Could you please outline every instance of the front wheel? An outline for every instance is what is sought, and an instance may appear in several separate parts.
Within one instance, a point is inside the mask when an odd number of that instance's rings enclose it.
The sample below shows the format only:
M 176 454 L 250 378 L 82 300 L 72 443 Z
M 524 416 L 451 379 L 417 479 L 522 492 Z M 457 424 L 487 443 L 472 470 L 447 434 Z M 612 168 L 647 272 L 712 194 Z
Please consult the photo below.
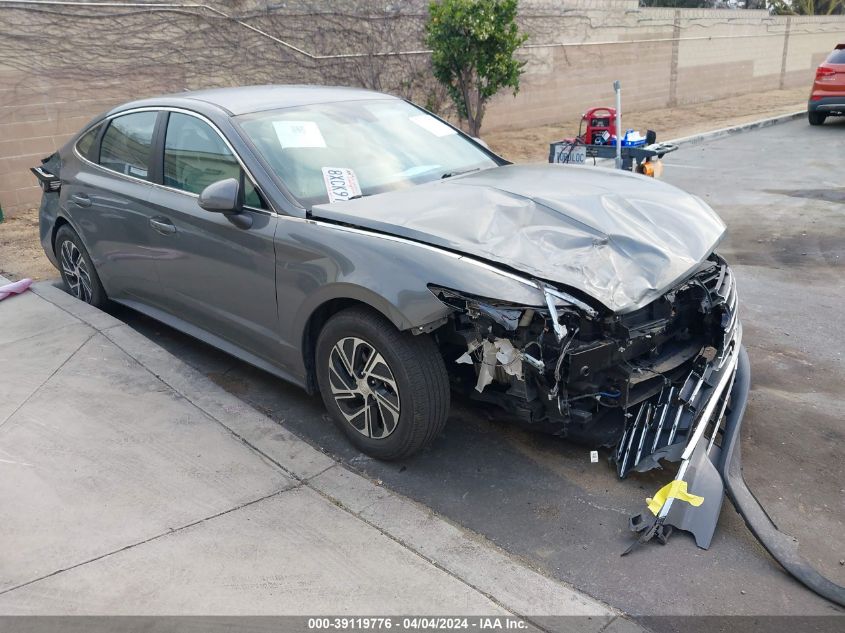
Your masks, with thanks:
M 808 118 L 809 124 L 815 126 L 822 125 L 826 119 L 826 115 L 818 112 L 808 111 Z
M 367 309 L 355 307 L 342 311 L 330 319 L 319 335 L 316 351 L 317 377 L 322 397 L 331 416 L 359 450 L 377 459 L 392 460 L 406 458 L 430 443 L 441 432 L 448 416 L 450 396 L 448 378 L 442 358 L 433 340 L 426 335 L 415 335 L 399 331 L 383 316 Z
M 78 299 L 101 309 L 107 305 L 108 299 L 90 257 L 76 232 L 68 225 L 64 225 L 58 231 L 55 241 L 55 251 L 59 265 L 62 279 L 69 293 Z

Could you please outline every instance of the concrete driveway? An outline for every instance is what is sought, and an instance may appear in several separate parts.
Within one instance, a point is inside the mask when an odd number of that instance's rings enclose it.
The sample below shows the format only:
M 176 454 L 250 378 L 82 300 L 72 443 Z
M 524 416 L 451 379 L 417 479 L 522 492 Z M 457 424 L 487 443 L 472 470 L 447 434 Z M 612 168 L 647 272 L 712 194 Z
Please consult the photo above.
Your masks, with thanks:
M 446 431 L 429 450 L 404 463 L 382 464 L 355 452 L 326 417 L 320 400 L 140 315 L 124 309 L 116 316 L 192 365 L 233 394 L 359 472 L 482 535 L 541 570 L 629 613 L 649 615 L 694 614 L 831 614 L 843 612 L 812 593 L 783 572 L 755 540 L 727 501 L 711 549 L 699 550 L 688 535 L 677 533 L 667 546 L 650 545 L 623 559 L 619 555 L 631 541 L 626 518 L 641 511 L 646 498 L 672 477 L 670 471 L 655 472 L 618 481 L 604 460 L 591 465 L 587 449 L 515 429 L 507 420 L 466 401 L 456 401 Z M 812 128 L 802 119 L 683 148 L 667 158 L 664 179 L 709 201 L 729 225 L 730 237 L 720 250 L 734 265 L 739 282 L 743 321 L 753 370 L 752 395 L 743 430 L 743 456 L 748 483 L 779 526 L 801 539 L 801 552 L 832 580 L 845 585 L 845 479 L 843 401 L 845 335 L 841 326 L 845 305 L 845 181 L 845 120 L 832 121 L 820 128 Z
M 0 302 L 0 516 L 0 631 L 63 629 L 68 625 L 112 631 L 116 621 L 22 620 L 3 618 L 10 615 L 482 615 L 539 618 L 555 616 L 545 630 L 641 630 L 614 610 L 552 578 L 543 575 L 498 548 L 351 471 L 260 414 L 118 320 L 76 300 L 53 286 L 44 285 Z M 132 630 L 177 630 L 183 626 L 154 622 Z M 237 621 L 227 630 L 242 630 Z

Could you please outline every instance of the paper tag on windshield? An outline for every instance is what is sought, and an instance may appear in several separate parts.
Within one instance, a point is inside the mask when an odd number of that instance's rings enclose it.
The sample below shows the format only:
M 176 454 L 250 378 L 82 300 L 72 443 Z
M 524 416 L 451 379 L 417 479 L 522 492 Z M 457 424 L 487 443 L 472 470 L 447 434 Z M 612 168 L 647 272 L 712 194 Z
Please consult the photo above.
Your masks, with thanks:
M 312 121 L 274 121 L 273 125 L 279 141 L 282 148 L 325 148 L 326 146 L 324 139 L 317 124 Z
M 323 167 L 322 170 L 326 189 L 331 203 L 344 200 L 348 200 L 362 193 L 356 176 L 353 170 L 348 168 L 330 167 Z
M 416 115 L 409 118 L 410 121 L 437 137 L 441 137 L 456 134 L 455 130 L 444 123 L 433 117 L 428 115 Z
M 598 451 L 594 450 L 590 452 L 590 462 L 593 463 L 598 463 Z

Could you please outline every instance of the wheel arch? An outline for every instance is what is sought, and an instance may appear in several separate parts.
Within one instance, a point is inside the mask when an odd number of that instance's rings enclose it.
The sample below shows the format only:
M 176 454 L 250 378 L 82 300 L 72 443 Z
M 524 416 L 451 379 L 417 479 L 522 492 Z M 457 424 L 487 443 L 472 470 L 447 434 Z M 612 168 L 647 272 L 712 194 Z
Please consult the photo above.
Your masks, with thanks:
M 421 324 L 416 322 L 419 318 L 413 320 L 389 300 L 373 291 L 355 284 L 340 284 L 322 292 L 320 297 L 302 308 L 302 325 L 300 338 L 303 364 L 305 370 L 306 388 L 310 395 L 318 392 L 315 367 L 315 355 L 317 338 L 325 325 L 332 316 L 348 308 L 360 306 L 382 316 L 391 322 L 398 330 L 404 331 Z M 440 312 L 447 312 L 446 308 L 431 295 L 432 307 Z
M 346 309 L 353 307 L 362 307 L 373 311 L 386 317 L 398 327 L 397 323 L 381 310 L 379 310 L 369 303 L 360 299 L 349 297 L 337 297 L 326 300 L 313 310 L 305 322 L 303 330 L 301 347 L 306 376 L 306 390 L 311 396 L 319 391 L 317 383 L 315 355 L 317 340 L 322 329 L 332 316 Z
M 56 240 L 59 230 L 64 226 L 68 226 L 79 235 L 79 234 L 68 219 L 62 215 L 58 215 L 53 225 L 51 233 L 50 242 L 54 254 L 58 259 L 58 254 L 56 251 Z
M 59 230 L 64 226 L 69 226 L 79 238 L 89 255 L 91 257 L 91 250 L 83 232 L 65 210 L 60 210 L 56 216 L 52 226 L 51 243 L 54 254 L 58 255 L 55 251 L 56 245 L 56 240 Z
M 87 253 L 106 293 L 109 293 L 108 283 L 101 275 L 101 270 L 91 248 L 84 232 L 66 210 L 60 209 L 52 223 L 52 227 L 50 227 L 50 246 L 56 261 L 57 268 L 61 269 L 61 264 L 56 242 L 60 230 L 65 226 L 69 227 L 76 235 Z

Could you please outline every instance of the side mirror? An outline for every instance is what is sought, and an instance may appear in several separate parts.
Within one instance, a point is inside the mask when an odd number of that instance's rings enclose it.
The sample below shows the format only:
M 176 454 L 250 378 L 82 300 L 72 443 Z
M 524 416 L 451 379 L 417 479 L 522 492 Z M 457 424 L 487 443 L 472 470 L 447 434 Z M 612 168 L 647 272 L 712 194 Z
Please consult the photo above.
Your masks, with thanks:
M 242 208 L 240 196 L 240 184 L 238 180 L 234 178 L 229 178 L 212 183 L 202 190 L 199 196 L 198 203 L 201 208 L 207 211 L 211 212 L 227 214 L 236 214 L 240 212 Z

